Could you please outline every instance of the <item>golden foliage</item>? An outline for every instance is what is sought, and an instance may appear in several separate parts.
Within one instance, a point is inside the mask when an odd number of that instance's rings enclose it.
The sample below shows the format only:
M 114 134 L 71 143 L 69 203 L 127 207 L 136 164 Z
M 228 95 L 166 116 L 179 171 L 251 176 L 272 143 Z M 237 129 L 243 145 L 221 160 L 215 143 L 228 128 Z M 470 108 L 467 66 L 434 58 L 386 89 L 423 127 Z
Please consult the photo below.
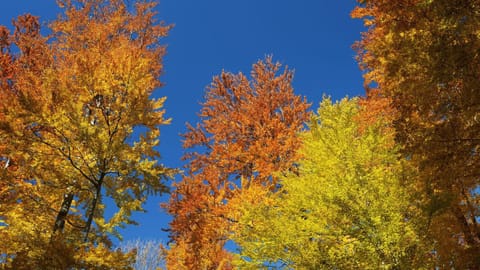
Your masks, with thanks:
M 366 71 L 365 83 L 376 87 L 381 95 L 390 99 L 397 113 L 394 121 L 398 141 L 403 147 L 404 154 L 420 172 L 416 185 L 423 190 L 419 198 L 424 207 L 424 213 L 429 220 L 431 239 L 436 243 L 435 250 L 438 268 L 476 269 L 480 266 L 480 237 L 478 193 L 480 169 L 479 141 L 480 124 L 478 117 L 480 98 L 478 90 L 479 67 L 478 42 L 480 22 L 479 1 L 437 1 L 405 0 L 399 1 L 367 0 L 359 1 L 360 5 L 351 15 L 365 19 L 365 25 L 369 27 L 362 40 L 357 45 L 361 67 Z
M 310 123 L 310 129 L 302 134 L 303 145 L 300 150 L 303 159 L 299 160 L 298 173 L 288 173 L 280 177 L 280 188 L 273 193 L 260 188 L 251 188 L 237 197 L 236 222 L 232 231 L 232 239 L 240 246 L 240 252 L 236 257 L 236 263 L 243 269 L 268 269 L 275 267 L 291 269 L 418 269 L 428 265 L 429 248 L 423 245 L 422 236 L 417 232 L 418 212 L 408 193 L 408 183 L 403 179 L 409 172 L 403 165 L 392 142 L 393 138 L 388 132 L 388 122 L 380 118 L 360 131 L 361 123 L 354 121 L 365 114 L 357 99 L 345 99 L 333 105 L 328 97 L 322 102 L 319 110 Z
M 166 49 L 159 43 L 170 27 L 156 21 L 153 10 L 155 3 L 140 1 L 130 10 L 123 0 L 58 1 L 64 12 L 50 26 L 53 34 L 46 37 L 41 34 L 38 19 L 30 15 L 24 15 L 14 22 L 15 32 L 11 35 L 5 27 L 0 28 L 0 63 L 1 67 L 0 98 L 4 101 L 0 105 L 0 157 L 2 164 L 9 163 L 8 169 L 2 171 L 0 219 L 2 223 L 1 232 L 4 237 L 0 252 L 6 259 L 7 267 L 31 269 L 37 267 L 62 269 L 72 266 L 91 269 L 127 269 L 131 255 L 111 251 L 110 236 L 118 236 L 116 228 L 134 223 L 130 218 L 132 211 L 141 211 L 147 194 L 167 192 L 167 188 L 161 180 L 174 172 L 157 163 L 159 153 L 153 148 L 158 145 L 159 127 L 169 122 L 164 116 L 163 103 L 166 98 L 151 99 L 152 92 L 161 85 L 158 78 L 162 70 L 162 58 Z M 119 208 L 110 220 L 104 220 L 104 196 L 111 197 Z M 19 53 L 12 53 L 11 46 L 17 46 Z

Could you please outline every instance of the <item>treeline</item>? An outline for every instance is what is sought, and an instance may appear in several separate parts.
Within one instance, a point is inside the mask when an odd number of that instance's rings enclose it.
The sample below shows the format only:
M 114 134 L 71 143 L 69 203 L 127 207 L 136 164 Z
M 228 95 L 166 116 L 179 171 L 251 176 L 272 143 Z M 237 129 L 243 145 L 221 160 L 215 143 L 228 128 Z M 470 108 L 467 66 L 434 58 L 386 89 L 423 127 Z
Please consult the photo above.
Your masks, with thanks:
M 439 1 L 413 0 L 400 1 L 362 0 L 351 16 L 363 19 L 367 30 L 354 46 L 365 78 L 366 95 L 334 101 L 324 96 L 316 113 L 306 99 L 295 94 L 292 85 L 293 73 L 269 57 L 254 64 L 250 76 L 225 72 L 215 77 L 207 88 L 198 123 L 188 126 L 183 138 L 186 166 L 179 181 L 170 188 L 163 181 L 180 172 L 158 163 L 159 127 L 169 122 L 163 115 L 163 99 L 151 100 L 151 93 L 161 85 L 162 59 L 165 49 L 161 42 L 171 28 L 156 20 L 154 12 L 155 3 L 141 1 L 129 6 L 122 0 L 58 1 L 64 13 L 50 25 L 51 35 L 42 36 L 37 16 L 25 15 L 14 21 L 14 31 L 0 27 L 0 236 L 0 261 L 3 269 L 147 269 L 155 267 L 176 269 L 480 269 L 479 185 L 480 169 L 480 95 L 477 89 L 480 78 L 480 2 L 472 0 Z M 130 217 L 133 211 L 140 211 L 148 195 L 166 193 L 171 188 L 171 197 L 163 206 L 172 217 L 169 245 L 115 249 L 111 237 L 122 237 L 115 229 L 136 223 Z M 113 199 L 118 211 L 109 219 L 104 219 L 106 197 Z

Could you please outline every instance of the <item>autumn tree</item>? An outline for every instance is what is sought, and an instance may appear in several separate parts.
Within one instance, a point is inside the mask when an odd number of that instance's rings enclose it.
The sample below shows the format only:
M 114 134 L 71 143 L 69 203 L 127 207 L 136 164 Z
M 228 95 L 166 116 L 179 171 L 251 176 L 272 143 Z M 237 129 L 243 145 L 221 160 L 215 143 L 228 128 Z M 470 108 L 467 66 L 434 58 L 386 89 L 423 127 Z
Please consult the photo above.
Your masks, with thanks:
M 470 0 L 448 1 L 434 1 L 412 0 L 400 1 L 362 0 L 353 13 L 354 17 L 363 18 L 368 30 L 357 45 L 361 67 L 365 70 L 365 84 L 377 88 L 379 95 L 391 98 L 393 106 L 398 112 L 395 124 L 398 142 L 404 145 L 404 154 L 419 170 L 418 186 L 423 190 L 423 196 L 419 197 L 424 205 L 424 213 L 429 219 L 430 235 L 436 244 L 434 252 L 437 256 L 439 268 L 480 269 L 480 256 L 479 196 L 478 192 L 480 171 L 479 161 L 480 133 L 480 96 L 477 88 L 480 69 L 478 30 L 480 26 L 479 2 Z
M 19 151 L 20 147 L 28 150 L 29 142 L 14 139 L 15 133 L 19 136 L 23 125 L 23 119 L 12 117 L 9 111 L 20 112 L 20 108 L 16 108 L 16 103 L 21 97 L 16 84 L 16 79 L 20 74 L 20 70 L 30 77 L 36 76 L 48 65 L 50 52 L 46 45 L 46 39 L 39 34 L 40 26 L 37 18 L 27 14 L 14 21 L 15 31 L 12 35 L 6 27 L 1 26 L 1 65 L 2 75 L 0 93 L 2 102 L 0 115 L 1 127 L 0 137 L 1 141 L 0 151 L 2 163 L 1 174 L 1 208 L 0 206 L 2 244 L 0 244 L 2 256 L 2 267 L 21 269 L 29 268 L 27 260 L 34 261 L 33 257 L 41 257 L 47 250 L 47 240 L 50 236 L 44 229 L 53 227 L 53 220 L 49 217 L 42 214 L 48 207 L 49 194 L 45 191 L 43 198 L 39 186 L 33 185 L 31 170 L 29 162 L 28 152 Z M 26 52 L 16 56 L 12 51 L 12 46 L 17 46 L 21 50 Z M 56 265 L 62 265 L 71 259 L 66 255 L 64 260 Z M 25 72 L 27 68 L 26 62 L 30 64 L 28 73 Z M 39 267 L 41 263 L 39 259 L 35 264 Z M 14 263 L 10 264 L 14 257 Z
M 170 235 L 172 244 L 167 256 L 167 268 L 172 269 L 232 269 L 231 255 L 223 248 L 228 239 L 233 215 L 228 206 L 230 200 L 244 189 L 260 185 L 266 190 L 275 188 L 278 179 L 273 172 L 291 170 L 297 157 L 296 151 L 300 144 L 297 134 L 308 117 L 307 109 L 309 105 L 299 97 L 295 95 L 291 84 L 293 77 L 292 71 L 285 69 L 281 72 L 281 65 L 273 62 L 271 58 L 253 64 L 250 81 L 243 73 L 235 74 L 225 72 L 214 78 L 212 84 L 208 87 L 203 107 L 199 115 L 201 121 L 195 126 L 188 126 L 188 131 L 184 136 L 184 147 L 192 150 L 184 156 L 188 161 L 187 172 L 181 181 L 175 184 L 175 188 L 170 201 L 166 208 L 173 217 Z
M 148 195 L 168 191 L 161 179 L 170 176 L 173 171 L 156 162 L 160 154 L 153 148 L 158 145 L 159 126 L 168 123 L 162 108 L 165 98 L 151 99 L 152 92 L 161 85 L 158 78 L 162 70 L 162 58 L 166 49 L 159 43 L 170 28 L 156 21 L 153 2 L 142 1 L 130 6 L 122 0 L 57 1 L 64 12 L 50 25 L 51 36 L 41 35 L 38 18 L 26 14 L 14 22 L 15 31 L 11 35 L 5 26 L 0 29 L 1 68 L 0 89 L 0 116 L 1 160 L 3 165 L 1 193 L 2 205 L 0 214 L 2 241 L 0 253 L 6 258 L 4 267 L 18 269 L 64 269 L 71 267 L 94 269 L 127 269 L 132 258 L 118 251 L 111 251 L 110 236 L 121 237 L 115 229 L 135 222 L 130 219 L 132 211 L 142 211 L 142 205 Z M 106 197 L 112 198 L 117 207 L 113 216 L 106 221 L 104 214 Z M 15 203 L 3 204 L 3 197 Z
M 423 248 L 421 236 L 417 235 L 416 222 L 416 211 L 406 187 L 408 174 L 393 142 L 393 132 L 390 125 L 381 118 L 371 121 L 362 114 L 368 113 L 359 106 L 359 99 L 344 99 L 334 104 L 326 97 L 322 102 L 318 111 L 309 124 L 309 130 L 302 133 L 301 158 L 297 172 L 289 172 L 280 176 L 280 188 L 275 191 L 258 191 L 252 194 L 244 193 L 236 198 L 238 209 L 232 238 L 241 249 L 237 257 L 237 264 L 247 269 L 258 269 L 271 267 L 289 269 L 417 269 L 428 264 L 428 249 Z

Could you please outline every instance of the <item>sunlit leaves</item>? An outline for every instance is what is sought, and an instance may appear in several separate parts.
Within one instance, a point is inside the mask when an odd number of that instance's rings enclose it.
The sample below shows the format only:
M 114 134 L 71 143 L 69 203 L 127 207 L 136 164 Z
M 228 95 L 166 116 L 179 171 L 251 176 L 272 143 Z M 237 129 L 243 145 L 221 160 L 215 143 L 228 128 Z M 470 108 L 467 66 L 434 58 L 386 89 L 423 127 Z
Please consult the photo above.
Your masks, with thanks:
M 260 187 L 251 188 L 238 197 L 239 203 L 232 238 L 241 248 L 236 262 L 241 266 L 254 269 L 271 266 L 300 269 L 416 269 L 424 263 L 425 251 L 416 232 L 416 213 L 409 197 L 403 178 L 406 172 L 392 143 L 392 136 L 387 136 L 384 132 L 388 127 L 388 123 L 380 120 L 361 131 L 355 119 L 361 117 L 361 112 L 357 99 L 345 99 L 333 105 L 329 99 L 324 99 L 317 114 L 310 123 L 310 129 L 302 134 L 303 145 L 300 152 L 303 157 L 299 162 L 298 173 L 288 173 L 280 177 L 281 188 L 274 192 L 267 192 Z
M 478 137 L 480 126 L 477 116 L 479 109 L 478 79 L 479 75 L 478 40 L 478 31 L 480 22 L 478 1 L 396 1 L 368 0 L 360 1 L 361 5 L 352 13 L 354 17 L 364 18 L 369 29 L 357 45 L 361 66 L 365 71 L 365 84 L 377 87 L 379 94 L 390 99 L 397 112 L 394 122 L 397 133 L 397 140 L 404 148 L 403 152 L 420 172 L 416 187 L 423 191 L 417 198 L 424 204 L 424 214 L 429 220 L 425 226 L 430 226 L 430 235 L 436 244 L 435 252 L 438 268 L 479 268 L 478 254 L 480 247 L 478 216 L 479 158 L 478 152 L 479 142 Z
M 250 80 L 244 75 L 224 72 L 219 76 L 214 78 L 212 84 L 207 88 L 206 98 L 199 116 L 202 121 L 196 126 L 189 126 L 189 132 L 185 134 L 184 147 L 193 149 L 185 156 L 189 160 L 188 173 L 177 185 L 167 209 L 175 217 L 171 224 L 171 236 L 173 243 L 167 257 L 167 266 L 173 269 L 228 269 L 232 268 L 231 257 L 224 249 L 224 245 L 228 238 L 233 214 L 229 208 L 230 200 L 243 190 L 253 185 L 261 185 L 267 190 L 274 188 L 278 178 L 273 172 L 292 169 L 297 156 L 296 151 L 300 144 L 297 134 L 308 117 L 306 110 L 309 105 L 298 96 L 294 95 L 291 83 L 294 74 L 287 69 L 280 71 L 280 64 L 273 62 L 271 58 L 254 63 Z
M 159 42 L 167 34 L 169 27 L 155 20 L 154 3 L 141 1 L 131 6 L 123 1 L 82 0 L 78 1 L 59 1 L 64 12 L 51 25 L 52 34 L 46 38 L 40 34 L 40 24 L 35 16 L 25 15 L 14 22 L 15 31 L 11 36 L 3 27 L 1 31 L 1 56 L 2 74 L 0 94 L 3 102 L 0 107 L 1 160 L 11 160 L 18 168 L 4 177 L 10 182 L 1 191 L 12 195 L 21 208 L 5 207 L 0 214 L 7 225 L 1 231 L 9 236 L 8 246 L 1 252 L 17 258 L 13 263 L 25 260 L 34 263 L 49 255 L 41 250 L 48 249 L 51 237 L 68 245 L 83 243 L 83 238 L 94 246 L 84 245 L 83 256 L 71 254 L 72 262 L 87 268 L 97 267 L 121 269 L 119 265 L 128 261 L 121 253 L 110 253 L 108 237 L 116 234 L 116 227 L 134 223 L 130 218 L 132 211 L 140 211 L 147 195 L 162 193 L 168 191 L 162 180 L 174 172 L 158 163 L 159 153 L 154 149 L 159 143 L 159 126 L 170 122 L 164 117 L 163 104 L 165 98 L 151 99 L 154 90 L 161 85 L 158 78 L 163 69 L 162 58 L 166 50 Z M 118 208 L 111 219 L 104 220 L 104 196 L 112 197 Z M 19 234 L 39 240 L 44 239 L 42 244 L 15 245 Z M 21 255 L 25 250 L 37 248 L 39 254 Z M 27 228 L 35 228 L 42 236 L 36 235 Z M 13 44 L 19 49 L 18 53 L 11 53 Z M 64 210 L 59 210 L 61 205 L 72 205 Z M 103 266 L 97 261 L 103 259 Z

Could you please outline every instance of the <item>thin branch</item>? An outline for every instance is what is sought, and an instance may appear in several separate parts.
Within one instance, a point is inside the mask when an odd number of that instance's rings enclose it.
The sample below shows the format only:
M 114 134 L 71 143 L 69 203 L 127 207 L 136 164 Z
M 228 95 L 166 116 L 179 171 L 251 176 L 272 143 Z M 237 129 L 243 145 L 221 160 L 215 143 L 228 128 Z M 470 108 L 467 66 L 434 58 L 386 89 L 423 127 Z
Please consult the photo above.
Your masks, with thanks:
M 93 184 L 96 184 L 96 179 L 93 179 L 93 180 L 87 175 L 83 172 L 83 170 L 78 167 L 74 162 L 71 156 L 71 152 L 69 147 L 69 152 L 68 154 L 64 152 L 61 148 L 55 146 L 43 140 L 40 140 L 38 141 L 60 152 L 64 158 L 65 157 L 68 160 L 74 169 L 76 169 L 79 173 Z

